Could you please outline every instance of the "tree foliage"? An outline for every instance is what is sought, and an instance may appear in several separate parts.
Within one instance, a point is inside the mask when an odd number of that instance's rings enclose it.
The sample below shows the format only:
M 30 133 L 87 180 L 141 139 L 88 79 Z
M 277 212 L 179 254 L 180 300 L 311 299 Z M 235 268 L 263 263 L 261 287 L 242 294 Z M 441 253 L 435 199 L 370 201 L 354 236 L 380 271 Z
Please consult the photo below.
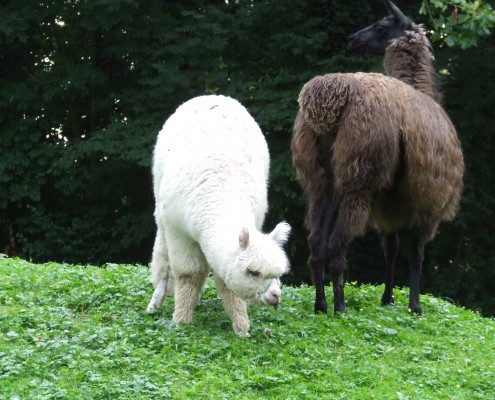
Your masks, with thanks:
M 306 233 L 302 225 L 304 206 L 292 166 L 289 145 L 299 89 L 312 76 L 329 72 L 366 70 L 381 71 L 381 59 L 352 56 L 344 51 L 348 35 L 382 17 L 386 11 L 381 1 L 359 2 L 359 6 L 343 0 L 276 1 L 134 0 L 49 0 L 2 1 L 0 8 L 0 251 L 41 262 L 49 260 L 98 264 L 106 262 L 148 262 L 155 232 L 150 167 L 155 136 L 166 118 L 185 100 L 204 93 L 220 93 L 236 97 L 246 106 L 265 132 L 271 153 L 270 209 L 266 229 L 284 217 L 294 227 L 289 246 L 293 272 L 286 279 L 291 282 L 308 281 Z M 494 311 L 495 305 L 485 294 L 494 294 L 494 258 L 489 224 L 494 210 L 493 111 L 494 54 L 491 35 L 479 41 L 478 46 L 462 52 L 464 36 L 449 35 L 458 47 L 443 46 L 437 50 L 437 67 L 443 72 L 446 106 L 458 129 L 464 146 L 467 168 L 465 193 L 461 213 L 453 223 L 442 226 L 440 233 L 428 249 L 424 281 L 425 289 L 461 300 L 464 304 Z M 377 235 L 371 234 L 355 242 L 351 248 L 349 280 L 376 282 L 382 280 L 382 256 Z M 426 15 L 416 18 L 419 6 L 397 1 L 398 5 L 417 22 L 430 23 Z M 429 1 L 430 13 L 436 18 L 452 11 L 440 8 L 440 1 Z M 491 15 L 485 18 L 484 22 L 470 30 L 476 36 L 490 28 Z M 407 283 L 405 267 L 399 275 L 398 284 Z
M 495 13 L 490 4 L 481 0 L 423 0 L 420 10 L 420 14 L 427 15 L 433 26 L 432 39 L 435 41 L 440 41 L 444 43 L 448 46 L 458 46 L 464 50 L 476 45 L 480 36 L 488 36 L 495 23 Z

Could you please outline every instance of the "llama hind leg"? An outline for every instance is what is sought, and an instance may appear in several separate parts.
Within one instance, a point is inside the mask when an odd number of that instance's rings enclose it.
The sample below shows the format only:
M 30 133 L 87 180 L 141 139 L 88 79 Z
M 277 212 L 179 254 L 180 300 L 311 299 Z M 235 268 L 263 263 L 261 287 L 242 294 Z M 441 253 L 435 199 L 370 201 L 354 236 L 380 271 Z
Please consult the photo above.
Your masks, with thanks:
M 324 280 L 325 268 L 328 256 L 328 238 L 330 234 L 330 230 L 335 218 L 335 207 L 332 201 L 331 197 L 327 197 L 318 205 L 316 214 L 311 222 L 311 230 L 308 238 L 308 242 L 310 253 L 309 264 L 311 268 L 313 283 L 315 286 L 316 295 L 314 307 L 314 313 L 318 312 L 327 313 L 327 305 L 324 287 Z
M 383 243 L 386 265 L 386 274 L 385 287 L 384 292 L 381 299 L 381 303 L 385 305 L 394 303 L 393 287 L 394 283 L 395 264 L 399 249 L 399 238 L 397 232 L 384 234 Z
M 227 287 L 224 281 L 217 275 L 213 273 L 214 280 L 217 288 L 220 294 L 226 311 L 232 321 L 234 332 L 240 336 L 249 337 L 249 332 L 250 324 L 247 312 L 247 307 L 246 303 Z
M 329 239 L 329 246 L 328 244 L 330 263 L 330 268 L 332 275 L 334 298 L 334 312 L 346 312 L 344 290 L 344 274 L 347 269 L 347 257 L 348 245 L 355 237 L 364 233 L 369 217 L 370 204 L 367 196 L 348 196 L 340 203 L 335 227 Z
M 348 247 L 344 239 L 342 224 L 337 223 L 335 228 L 329 240 L 329 246 L 330 268 L 332 276 L 333 291 L 334 297 L 334 312 L 346 312 L 344 290 L 344 273 L 347 269 L 347 251 Z
M 162 231 L 158 229 L 154 244 L 151 265 L 151 276 L 150 280 L 154 287 L 155 288 L 151 299 L 147 309 L 147 313 L 154 313 L 158 307 L 159 307 L 163 304 L 164 298 L 167 293 L 173 293 L 174 287 L 174 279 L 170 269 L 170 265 L 166 241 Z
M 422 310 L 420 304 L 419 294 L 420 282 L 420 278 L 422 267 L 423 260 L 424 256 L 424 251 L 425 241 L 419 237 L 421 235 L 416 234 L 413 240 L 412 247 L 412 254 L 410 262 L 410 274 L 409 278 L 410 282 L 409 309 L 410 314 L 415 314 L 422 315 Z

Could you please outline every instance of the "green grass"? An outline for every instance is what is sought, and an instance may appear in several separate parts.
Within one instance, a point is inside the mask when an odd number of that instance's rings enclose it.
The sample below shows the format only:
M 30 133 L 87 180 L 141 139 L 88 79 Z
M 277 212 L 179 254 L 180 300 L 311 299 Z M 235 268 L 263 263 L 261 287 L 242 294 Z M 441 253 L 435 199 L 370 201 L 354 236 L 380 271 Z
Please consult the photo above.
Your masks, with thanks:
M 431 296 L 422 296 L 424 317 L 409 316 L 407 312 L 407 291 L 396 289 L 396 305 L 383 307 L 378 304 L 383 287 L 346 285 L 347 314 L 341 316 L 312 314 L 314 294 L 312 287 L 284 287 L 282 303 L 277 312 L 271 308 L 250 308 L 251 338 L 240 338 L 235 335 L 214 288 L 205 289 L 192 324 L 177 326 L 170 321 L 174 303 L 170 297 L 155 316 L 146 315 L 145 310 L 152 292 L 146 267 L 125 265 L 85 266 L 50 263 L 39 265 L 16 259 L 0 258 L 0 399 L 346 399 L 495 399 L 495 321 Z

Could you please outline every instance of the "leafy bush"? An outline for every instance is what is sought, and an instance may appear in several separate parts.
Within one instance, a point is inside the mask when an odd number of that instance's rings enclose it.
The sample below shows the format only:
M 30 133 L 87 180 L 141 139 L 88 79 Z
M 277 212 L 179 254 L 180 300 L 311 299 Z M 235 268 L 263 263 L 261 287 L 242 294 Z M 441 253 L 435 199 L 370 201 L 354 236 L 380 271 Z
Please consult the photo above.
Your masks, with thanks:
M 338 71 L 381 70 L 381 59 L 356 57 L 344 51 L 348 35 L 385 15 L 383 2 L 365 2 L 358 7 L 352 2 L 342 0 L 226 1 L 101 0 L 83 1 L 54 0 L 50 2 L 5 0 L 0 4 L 0 194 L 0 252 L 40 262 L 52 261 L 100 264 L 108 262 L 147 263 L 150 258 L 154 234 L 150 165 L 154 141 L 162 123 L 184 100 L 205 93 L 222 93 L 240 99 L 265 131 L 271 154 L 270 210 L 266 223 L 267 230 L 283 217 L 294 227 L 288 248 L 293 272 L 285 281 L 293 283 L 310 282 L 307 259 L 306 233 L 302 225 L 305 209 L 291 163 L 289 145 L 299 89 L 314 75 Z M 422 287 L 429 292 L 449 297 L 489 315 L 495 314 L 494 256 L 490 222 L 495 208 L 493 107 L 494 57 L 492 35 L 465 52 L 446 46 L 436 46 L 437 65 L 444 75 L 446 107 L 459 130 L 467 165 L 466 184 L 460 216 L 453 223 L 442 225 L 438 237 L 428 246 Z M 446 25 L 452 34 L 461 28 L 465 37 L 451 36 L 458 46 L 490 28 L 493 19 L 485 2 L 429 0 L 431 15 L 452 13 L 453 5 L 469 7 L 460 24 L 451 19 Z M 370 235 L 355 242 L 350 252 L 350 281 L 381 282 L 383 260 L 377 236 Z M 397 0 L 398 5 L 417 22 L 431 23 L 425 16 L 417 18 L 419 4 Z M 398 285 L 407 283 L 407 268 L 398 268 Z M 407 264 L 407 251 L 400 254 L 400 265 Z

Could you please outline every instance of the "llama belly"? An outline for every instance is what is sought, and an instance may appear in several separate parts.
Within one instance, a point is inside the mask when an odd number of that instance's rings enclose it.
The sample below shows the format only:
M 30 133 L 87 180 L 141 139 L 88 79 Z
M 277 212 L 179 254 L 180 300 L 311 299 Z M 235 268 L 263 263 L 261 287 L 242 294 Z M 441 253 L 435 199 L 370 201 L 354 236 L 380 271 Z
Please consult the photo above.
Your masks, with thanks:
M 398 193 L 387 193 L 378 196 L 372 207 L 371 214 L 371 222 L 378 231 L 387 232 L 394 232 L 404 228 L 408 228 L 414 224 L 415 214 L 409 202 L 402 196 Z

